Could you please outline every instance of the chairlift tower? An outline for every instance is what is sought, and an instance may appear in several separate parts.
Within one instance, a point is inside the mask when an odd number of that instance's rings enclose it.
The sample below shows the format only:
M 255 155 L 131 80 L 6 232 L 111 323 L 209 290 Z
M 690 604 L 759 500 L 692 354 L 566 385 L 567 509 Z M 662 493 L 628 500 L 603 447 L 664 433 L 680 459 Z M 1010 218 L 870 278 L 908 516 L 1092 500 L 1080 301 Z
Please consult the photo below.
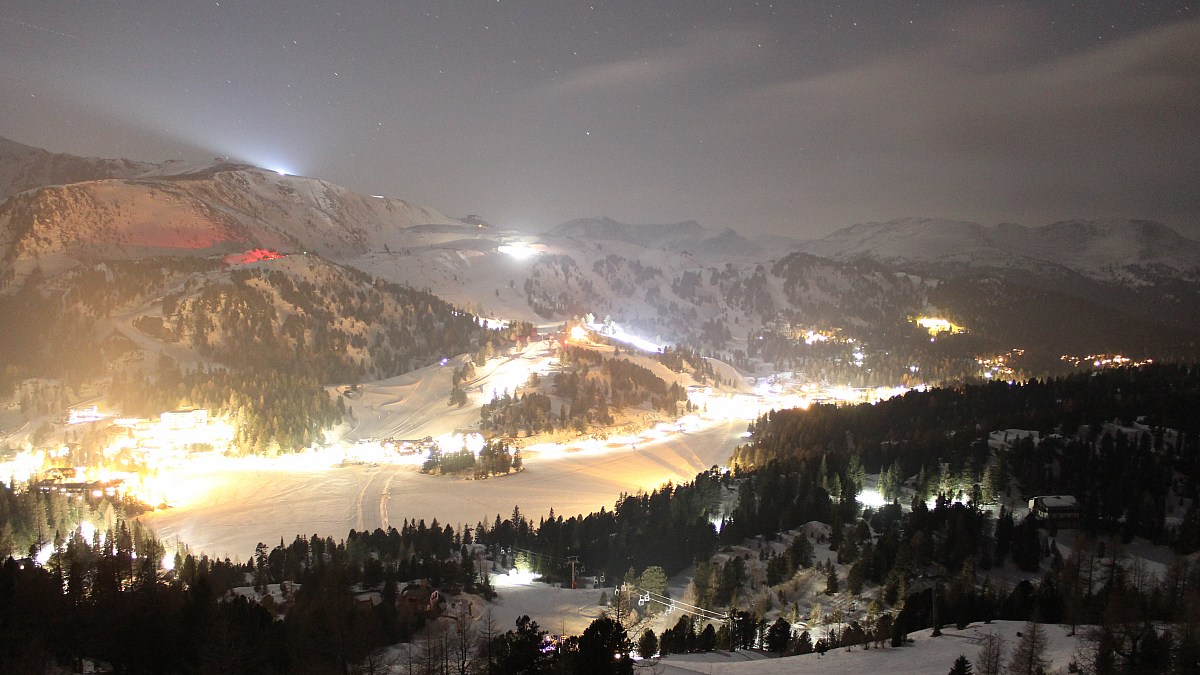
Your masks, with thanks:
M 577 589 L 576 578 L 576 567 L 579 563 L 579 556 L 568 556 L 565 562 L 571 566 L 571 589 Z

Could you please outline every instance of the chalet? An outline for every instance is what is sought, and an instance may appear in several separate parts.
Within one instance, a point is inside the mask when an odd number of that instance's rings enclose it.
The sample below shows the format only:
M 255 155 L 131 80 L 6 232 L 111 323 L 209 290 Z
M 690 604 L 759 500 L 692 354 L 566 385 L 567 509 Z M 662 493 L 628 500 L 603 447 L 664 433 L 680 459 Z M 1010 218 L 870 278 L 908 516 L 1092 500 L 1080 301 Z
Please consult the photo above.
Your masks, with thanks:
M 1079 506 L 1075 497 L 1068 495 L 1045 495 L 1035 497 L 1029 500 L 1029 509 L 1033 515 L 1048 525 L 1054 525 L 1062 527 L 1072 527 L 1078 522 L 1079 514 Z
M 433 616 L 437 615 L 439 611 L 440 596 L 438 590 L 434 588 L 426 581 L 421 581 L 408 584 L 402 590 L 400 594 L 400 600 L 412 609 L 415 613 Z
M 427 454 L 437 446 L 436 442 L 432 437 L 427 436 L 420 439 L 405 439 L 395 440 L 388 438 L 386 442 L 390 442 L 394 445 L 396 452 L 402 455 Z
M 378 591 L 367 591 L 355 595 L 355 602 L 356 606 L 362 609 L 370 609 L 382 604 L 382 594 Z
M 988 440 L 989 447 L 993 450 L 1011 450 L 1017 442 L 1030 438 L 1035 446 L 1041 441 L 1041 435 L 1038 431 L 1017 429 L 1004 429 L 990 432 Z
M 208 422 L 209 417 L 207 409 L 200 408 L 163 412 L 160 416 L 160 425 L 163 430 L 171 432 L 192 431 L 204 427 Z
M 107 497 L 116 497 L 123 492 L 123 479 L 113 479 L 106 481 L 74 482 L 67 482 L 55 480 L 43 480 L 33 484 L 40 493 L 51 493 L 55 492 L 94 498 Z

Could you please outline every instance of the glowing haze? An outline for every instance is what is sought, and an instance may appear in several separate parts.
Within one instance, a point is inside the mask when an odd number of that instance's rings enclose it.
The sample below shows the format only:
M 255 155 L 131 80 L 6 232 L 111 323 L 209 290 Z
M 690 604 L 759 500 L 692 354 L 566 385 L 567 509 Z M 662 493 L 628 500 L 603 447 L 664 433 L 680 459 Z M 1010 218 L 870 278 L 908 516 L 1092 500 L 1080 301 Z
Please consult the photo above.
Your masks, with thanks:
M 60 152 L 151 160 L 228 156 L 282 172 L 322 177 L 367 194 L 398 196 L 454 214 L 477 213 L 496 224 L 540 230 L 578 216 L 607 215 L 626 222 L 701 221 L 704 225 L 812 237 L 850 223 L 912 215 L 1037 225 L 1066 218 L 1141 217 L 1161 220 L 1194 237 L 1200 229 L 1200 21 L 1184 3 L 1104 1 L 1082 3 L 840 2 L 527 2 L 503 1 L 318 3 L 306 0 L 47 2 L 0 5 L 0 135 Z

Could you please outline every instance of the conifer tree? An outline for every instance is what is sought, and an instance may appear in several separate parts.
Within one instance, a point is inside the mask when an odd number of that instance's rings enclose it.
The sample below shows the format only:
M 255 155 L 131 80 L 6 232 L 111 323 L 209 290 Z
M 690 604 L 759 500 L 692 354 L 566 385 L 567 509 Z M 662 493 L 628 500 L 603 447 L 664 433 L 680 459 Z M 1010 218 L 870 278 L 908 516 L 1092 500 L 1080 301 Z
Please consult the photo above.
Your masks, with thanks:
M 1035 622 L 1027 622 L 1021 632 L 1021 639 L 1010 658 L 1007 670 L 1011 675 L 1037 675 L 1045 671 L 1049 665 L 1049 661 L 1046 657 L 1047 643 L 1047 637 L 1043 628 Z
M 970 661 L 965 656 L 960 654 L 954 662 L 948 674 L 949 675 L 973 675 L 973 667 Z
M 653 630 L 647 628 L 639 639 L 637 647 L 637 652 L 643 659 L 647 659 L 651 658 L 657 654 L 659 650 L 659 641 Z
M 827 567 L 825 595 L 833 595 L 839 592 L 839 582 L 836 569 L 832 561 L 829 561 Z

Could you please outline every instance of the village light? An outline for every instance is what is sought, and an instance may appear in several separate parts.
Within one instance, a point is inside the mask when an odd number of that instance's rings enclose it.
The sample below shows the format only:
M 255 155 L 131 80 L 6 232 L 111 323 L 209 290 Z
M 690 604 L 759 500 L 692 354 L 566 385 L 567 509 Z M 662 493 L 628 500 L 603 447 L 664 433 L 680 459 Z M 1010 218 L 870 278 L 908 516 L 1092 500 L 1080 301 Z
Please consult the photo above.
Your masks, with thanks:
M 942 333 L 956 334 L 966 332 L 963 326 L 957 325 L 944 318 L 928 316 L 919 316 L 913 321 L 916 325 L 924 329 L 929 333 L 932 338 Z

